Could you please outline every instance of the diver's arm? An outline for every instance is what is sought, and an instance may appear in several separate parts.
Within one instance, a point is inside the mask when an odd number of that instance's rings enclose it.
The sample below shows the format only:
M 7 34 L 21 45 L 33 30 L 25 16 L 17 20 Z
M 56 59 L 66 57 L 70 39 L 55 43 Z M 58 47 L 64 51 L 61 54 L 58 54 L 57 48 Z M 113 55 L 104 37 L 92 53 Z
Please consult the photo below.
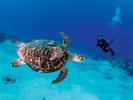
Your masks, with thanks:
M 109 45 L 111 45 L 113 43 L 114 39 L 112 38 L 110 41 Z

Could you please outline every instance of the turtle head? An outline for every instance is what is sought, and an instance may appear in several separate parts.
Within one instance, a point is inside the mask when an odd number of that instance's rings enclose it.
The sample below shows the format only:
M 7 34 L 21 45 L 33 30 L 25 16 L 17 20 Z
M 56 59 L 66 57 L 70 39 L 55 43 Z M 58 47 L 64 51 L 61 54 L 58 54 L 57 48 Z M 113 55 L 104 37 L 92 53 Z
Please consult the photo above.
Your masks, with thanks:
M 75 56 L 70 56 L 70 60 L 74 61 L 75 62 L 82 62 L 86 59 L 82 56 L 80 55 L 73 55 Z

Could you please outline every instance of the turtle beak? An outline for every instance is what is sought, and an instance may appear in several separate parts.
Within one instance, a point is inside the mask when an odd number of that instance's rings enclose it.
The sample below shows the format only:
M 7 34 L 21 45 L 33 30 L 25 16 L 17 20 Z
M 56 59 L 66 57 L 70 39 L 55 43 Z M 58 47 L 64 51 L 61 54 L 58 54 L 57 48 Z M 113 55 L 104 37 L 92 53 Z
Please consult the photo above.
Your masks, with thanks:
M 78 58 L 80 62 L 81 60 L 81 62 L 85 60 L 85 58 L 84 57 L 79 55 Z
M 75 56 L 73 60 L 76 62 L 83 62 L 85 60 L 83 56 L 79 55 Z

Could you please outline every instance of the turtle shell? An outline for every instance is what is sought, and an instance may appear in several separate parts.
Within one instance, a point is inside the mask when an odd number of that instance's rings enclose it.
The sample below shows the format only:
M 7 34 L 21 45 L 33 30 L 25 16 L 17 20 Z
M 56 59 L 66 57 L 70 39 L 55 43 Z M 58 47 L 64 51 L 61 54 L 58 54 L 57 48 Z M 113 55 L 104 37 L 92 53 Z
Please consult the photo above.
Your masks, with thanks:
M 45 72 L 53 72 L 62 68 L 68 59 L 69 54 L 68 51 L 63 48 L 64 47 L 60 45 L 53 41 L 43 40 L 38 40 L 31 42 L 24 45 L 21 51 L 23 52 L 23 59 L 26 64 L 34 70 L 36 71 Z

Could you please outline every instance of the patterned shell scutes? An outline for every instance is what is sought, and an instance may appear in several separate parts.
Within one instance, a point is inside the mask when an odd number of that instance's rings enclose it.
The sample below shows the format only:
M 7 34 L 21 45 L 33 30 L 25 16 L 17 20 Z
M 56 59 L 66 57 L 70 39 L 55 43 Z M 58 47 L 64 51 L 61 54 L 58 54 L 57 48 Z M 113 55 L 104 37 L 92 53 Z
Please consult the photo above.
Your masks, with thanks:
M 25 60 L 25 63 L 30 66 L 33 70 L 37 71 L 46 72 L 52 72 L 57 70 L 63 67 L 66 62 L 68 59 L 69 53 L 66 51 L 62 49 L 62 47 L 55 42 L 54 41 L 42 40 L 38 40 L 31 42 L 25 45 L 27 46 L 24 48 L 25 54 L 23 56 Z

